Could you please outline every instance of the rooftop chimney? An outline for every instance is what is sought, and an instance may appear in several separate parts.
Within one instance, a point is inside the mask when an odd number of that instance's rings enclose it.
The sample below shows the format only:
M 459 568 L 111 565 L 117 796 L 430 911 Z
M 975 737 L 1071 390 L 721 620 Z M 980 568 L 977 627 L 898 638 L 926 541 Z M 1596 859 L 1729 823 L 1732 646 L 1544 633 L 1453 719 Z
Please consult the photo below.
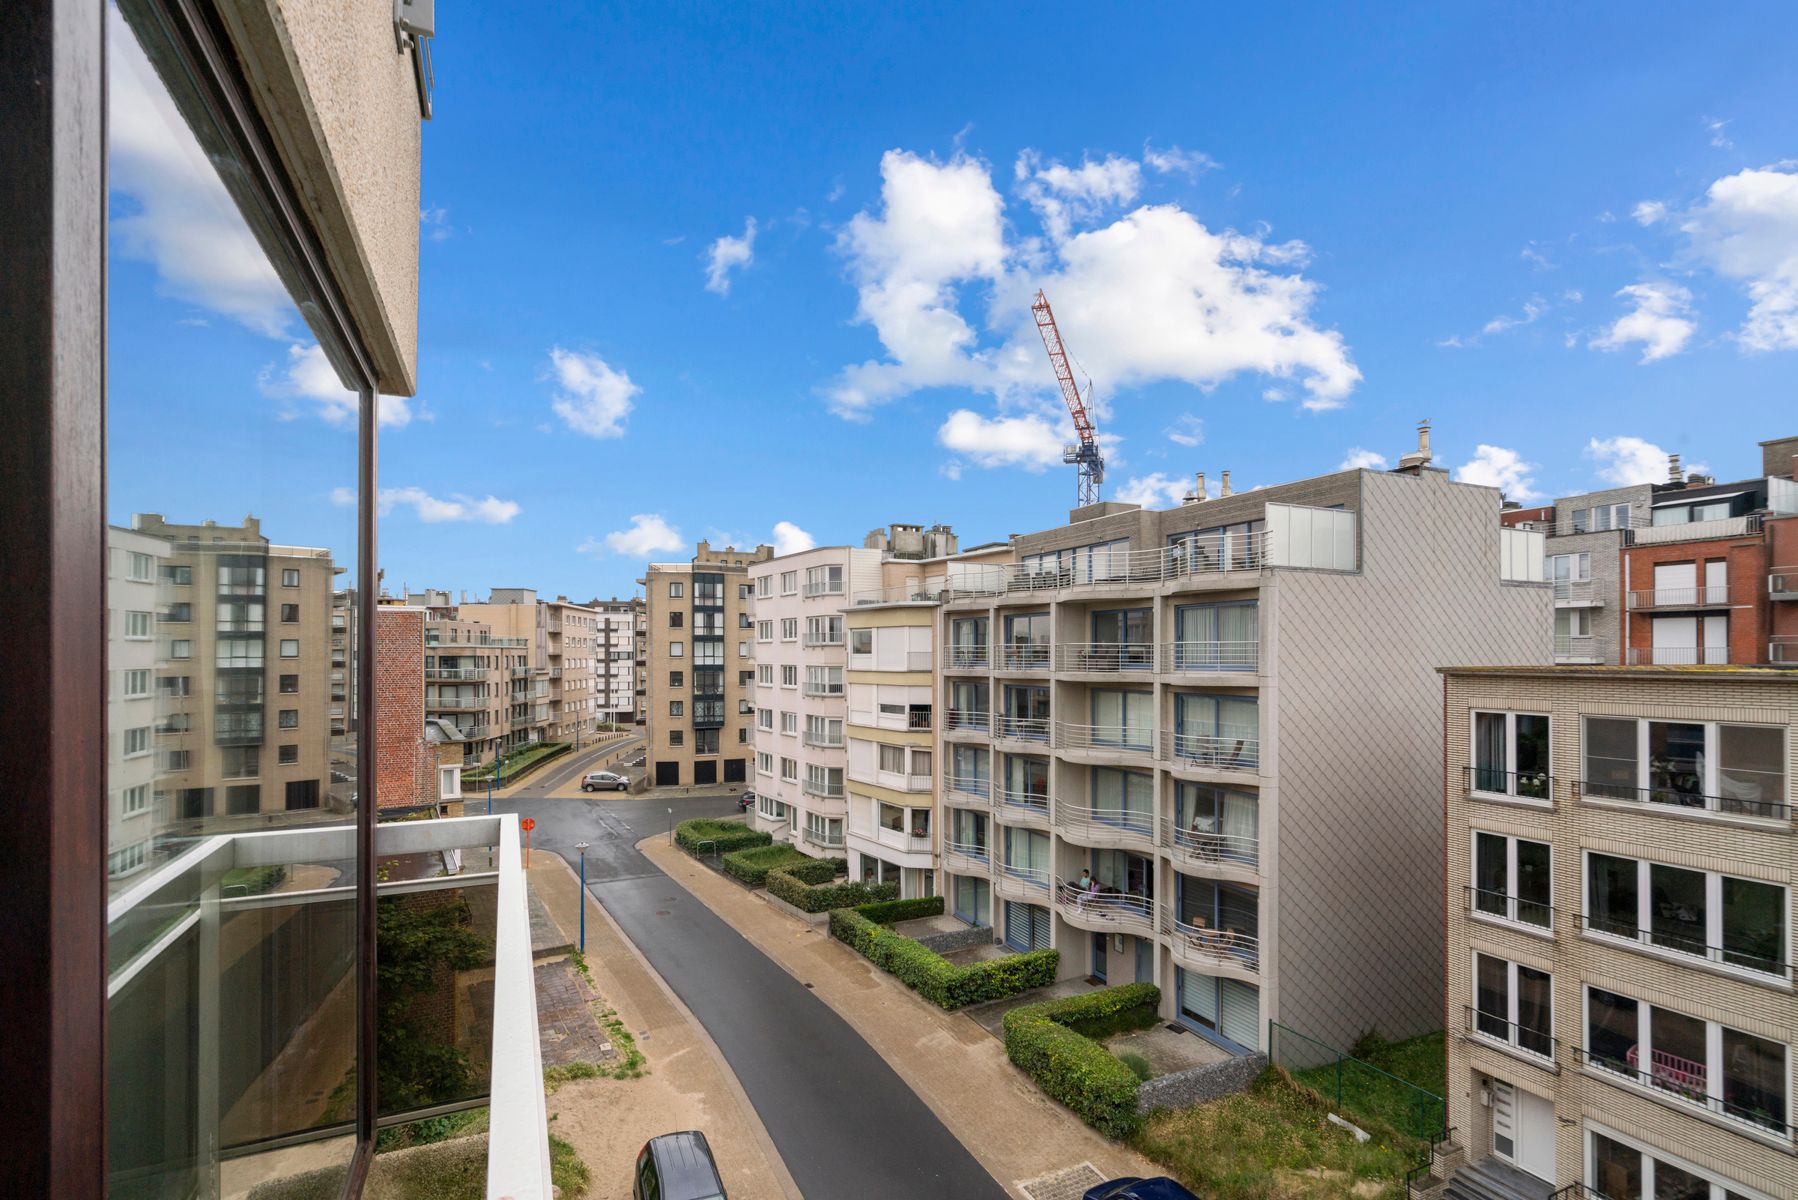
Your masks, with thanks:
M 1418 424 L 1418 446 L 1416 450 L 1401 456 L 1396 471 L 1405 473 L 1416 474 L 1431 462 L 1433 457 L 1430 446 L 1430 421 L 1425 419 Z
M 1675 485 L 1683 485 L 1684 478 L 1680 462 L 1680 455 L 1676 453 L 1671 453 L 1668 459 L 1668 483 Z
M 1230 476 L 1230 470 L 1226 469 L 1221 472 L 1220 498 L 1228 497 L 1232 495 Z
M 1184 498 L 1187 503 L 1199 503 L 1207 499 L 1205 472 L 1200 471 L 1195 473 L 1195 491 Z

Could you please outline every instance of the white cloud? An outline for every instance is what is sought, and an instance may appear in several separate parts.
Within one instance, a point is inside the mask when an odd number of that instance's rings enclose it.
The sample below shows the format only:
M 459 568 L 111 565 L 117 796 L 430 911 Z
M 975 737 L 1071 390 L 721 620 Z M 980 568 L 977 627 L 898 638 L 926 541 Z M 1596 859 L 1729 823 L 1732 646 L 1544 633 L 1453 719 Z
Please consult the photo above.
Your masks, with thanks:
M 1076 168 L 1051 160 L 1045 167 L 1034 151 L 1026 150 L 1018 159 L 1013 172 L 1020 183 L 1019 192 L 1040 215 L 1051 238 L 1058 243 L 1065 239 L 1074 220 L 1090 221 L 1108 208 L 1131 203 L 1141 191 L 1141 167 L 1133 160 L 1112 155 L 1097 163 L 1087 158 Z
M 1194 482 L 1181 477 L 1171 477 L 1159 472 L 1145 476 L 1128 479 L 1116 492 L 1114 498 L 1121 502 L 1138 504 L 1146 508 L 1179 506 Z
M 285 337 L 294 312 L 289 296 L 247 225 L 115 6 L 109 6 L 108 171 L 110 189 L 130 198 L 112 216 L 108 227 L 118 250 L 125 256 L 153 264 L 166 294 L 208 308 L 269 336 Z
M 657 553 L 672 552 L 684 549 L 687 544 L 677 527 L 671 526 L 660 514 L 634 514 L 629 529 L 610 532 L 603 536 L 604 550 L 628 557 L 645 558 Z M 591 553 L 600 553 L 600 546 L 590 538 L 582 545 L 581 550 Z
M 377 501 L 377 513 L 384 517 L 400 507 L 410 507 L 419 520 L 426 523 L 471 522 L 490 524 L 506 524 L 518 515 L 522 507 L 514 501 L 502 500 L 490 494 L 481 499 L 458 493 L 444 499 L 432 496 L 423 489 L 412 486 L 379 489 Z M 334 504 L 347 507 L 356 505 L 358 493 L 352 488 L 338 487 L 329 495 Z
M 258 375 L 258 386 L 265 395 L 284 402 L 310 401 L 312 412 L 330 424 L 343 428 L 354 427 L 359 411 L 358 394 L 344 388 L 334 368 L 319 345 L 295 343 L 288 345 L 286 365 L 266 364 Z M 410 423 L 414 415 L 410 401 L 406 397 L 376 396 L 378 421 L 382 427 L 399 428 Z M 303 414 L 289 405 L 281 413 L 282 419 L 292 419 Z
M 1640 225 L 1646 227 L 1657 223 L 1665 219 L 1668 214 L 1667 206 L 1661 201 L 1646 200 L 1638 203 L 1633 209 L 1631 216 Z
M 1625 435 L 1606 439 L 1591 438 L 1583 453 L 1598 463 L 1597 474 L 1601 480 L 1619 486 L 1666 481 L 1668 470 L 1668 453 L 1659 446 L 1640 438 Z
M 773 544 L 776 555 L 784 555 L 796 553 L 814 548 L 817 544 L 813 535 L 792 522 L 783 520 L 776 523 L 773 532 Z
M 1351 447 L 1339 465 L 1339 470 L 1362 469 L 1386 469 L 1389 463 L 1385 456 L 1374 451 L 1358 447 Z
M 1539 247 L 1538 243 L 1532 241 L 1522 248 L 1520 255 L 1525 261 L 1530 262 L 1536 270 L 1553 270 L 1556 266 Z
M 1523 461 L 1518 451 L 1482 443 L 1477 446 L 1474 457 L 1454 471 L 1453 478 L 1461 482 L 1499 488 L 1510 500 L 1527 501 L 1541 498 L 1531 474 L 1536 465 Z
M 1481 329 L 1481 335 L 1493 335 L 1533 323 L 1547 310 L 1547 305 L 1538 297 L 1525 302 L 1519 315 L 1501 315 L 1488 321 Z
M 959 481 L 962 476 L 962 464 L 955 460 L 948 460 L 939 466 L 939 473 L 952 481 Z
M 721 236 L 712 242 L 707 252 L 707 290 L 722 296 L 728 295 L 731 283 L 730 274 L 733 270 L 749 267 L 754 261 L 753 247 L 757 231 L 757 220 L 752 216 L 747 218 L 743 234 L 739 237 Z
M 1615 294 L 1631 302 L 1635 306 L 1587 344 L 1593 348 L 1613 352 L 1635 343 L 1643 345 L 1642 364 L 1671 356 L 1683 350 L 1696 330 L 1696 324 L 1690 319 L 1690 292 L 1678 285 L 1667 282 L 1650 281 L 1624 287 Z
M 422 235 L 435 242 L 441 242 L 447 240 L 454 235 L 454 228 L 449 222 L 449 215 L 447 209 L 440 207 L 426 207 L 421 210 L 420 221 Z
M 1680 228 L 1690 237 L 1693 255 L 1720 274 L 1743 283 L 1752 303 L 1746 321 L 1735 337 L 1741 349 L 1757 352 L 1798 349 L 1798 172 L 1786 169 L 1762 168 L 1745 170 L 1712 182 L 1702 203 L 1694 208 Z
M 1177 444 L 1188 447 L 1196 447 L 1204 441 L 1204 429 L 1202 419 L 1192 414 L 1188 413 L 1179 415 L 1174 424 L 1165 431 L 1168 438 Z
M 1734 148 L 1734 143 L 1725 132 L 1727 125 L 1731 123 L 1733 119 L 1723 119 L 1705 118 L 1705 125 L 1710 135 L 1709 142 L 1712 147 L 1726 150 Z
M 1309 315 L 1319 286 L 1298 274 L 1275 270 L 1308 252 L 1300 242 L 1269 242 L 1265 232 L 1212 231 L 1178 206 L 1145 206 L 1098 227 L 1069 232 L 1065 240 L 1008 239 L 1003 202 L 984 163 L 962 155 L 941 164 L 896 149 L 883 156 L 881 206 L 855 216 L 837 242 L 859 292 L 857 319 L 874 327 L 888 357 L 847 367 L 825 391 L 838 415 L 864 420 L 877 404 L 928 387 L 956 387 L 992 394 L 1005 408 L 1055 393 L 1029 305 L 1039 286 L 1050 296 L 1073 356 L 1109 397 L 1139 384 L 1172 379 L 1208 389 L 1239 373 L 1255 372 L 1302 384 L 1310 410 L 1338 408 L 1361 377 L 1340 334 L 1314 326 Z M 1061 215 L 1078 224 L 1087 205 L 1118 202 L 1140 182 L 1114 159 L 1073 168 L 1042 167 L 1026 155 L 1023 194 L 1056 200 Z M 985 299 L 986 345 L 961 307 L 966 292 Z
M 1221 165 L 1203 152 L 1185 150 L 1176 145 L 1160 151 L 1145 143 L 1142 162 L 1156 172 L 1163 175 L 1179 173 L 1191 178 L 1204 171 L 1218 169 Z
M 550 350 L 550 362 L 558 390 L 552 404 L 553 410 L 572 431 L 596 438 L 620 437 L 625 433 L 624 421 L 633 408 L 632 398 L 642 391 L 623 371 L 614 369 L 596 354 L 565 350 L 558 346 Z
M 1064 440 L 1060 428 L 1038 415 L 989 418 L 962 408 L 951 413 L 938 432 L 938 440 L 944 446 L 984 467 L 1021 466 L 1033 472 L 1062 463 Z

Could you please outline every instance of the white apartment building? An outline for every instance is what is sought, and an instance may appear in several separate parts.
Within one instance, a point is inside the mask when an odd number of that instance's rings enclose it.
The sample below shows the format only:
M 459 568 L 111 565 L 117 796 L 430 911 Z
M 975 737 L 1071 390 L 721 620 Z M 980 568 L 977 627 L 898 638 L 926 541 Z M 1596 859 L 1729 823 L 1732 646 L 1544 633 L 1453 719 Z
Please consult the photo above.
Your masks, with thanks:
M 156 826 L 157 734 L 160 719 L 156 669 L 165 652 L 159 650 L 159 626 L 166 597 L 159 588 L 160 564 L 171 548 L 169 541 L 110 526 L 107 541 L 107 628 L 108 688 L 107 692 L 108 878 L 114 887 L 150 863 Z
M 628 725 L 641 721 L 643 704 L 637 690 L 641 687 L 635 665 L 638 635 L 644 626 L 644 604 L 642 600 L 595 599 L 586 606 L 595 614 L 593 656 L 593 697 L 595 718 L 602 723 Z
M 1499 529 L 1497 490 L 1454 483 L 1419 451 L 1394 472 L 1348 471 L 1154 512 L 1113 502 L 1074 511 L 1069 525 L 1012 539 L 1020 561 L 952 589 L 941 609 L 942 867 L 948 910 L 1019 948 L 1057 947 L 1064 975 L 1158 983 L 1166 1016 L 1234 1053 L 1263 1049 L 1270 1020 L 1341 1046 L 1372 1028 L 1391 1038 L 1439 1028 L 1443 1003 L 1440 685 L 1434 669 L 1461 659 L 1547 663 L 1552 590 L 1543 580 L 1542 533 Z M 1096 892 L 1070 886 L 1085 870 L 1098 882 Z

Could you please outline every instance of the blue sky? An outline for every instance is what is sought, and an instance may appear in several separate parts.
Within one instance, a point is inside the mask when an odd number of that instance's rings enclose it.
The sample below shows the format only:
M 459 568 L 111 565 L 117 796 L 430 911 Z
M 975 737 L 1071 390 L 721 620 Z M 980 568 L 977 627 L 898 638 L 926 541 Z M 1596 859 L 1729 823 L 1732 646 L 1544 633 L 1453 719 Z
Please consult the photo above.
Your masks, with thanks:
M 1530 500 L 1663 472 L 1667 450 L 1728 477 L 1755 472 L 1758 440 L 1798 429 L 1798 10 L 1732 5 L 1729 14 L 1622 5 L 1282 10 L 900 7 L 750 12 L 747 6 L 439 7 L 434 121 L 425 127 L 419 397 L 390 407 L 381 438 L 382 560 L 389 585 L 628 595 L 643 562 L 701 537 L 832 544 L 893 520 L 952 523 L 970 543 L 1060 522 L 1075 490 L 1055 448 L 1068 429 L 1027 304 L 1042 286 L 1095 393 L 1110 460 L 1106 496 L 1171 504 L 1197 469 L 1246 489 L 1404 452 L 1428 416 L 1440 464 Z M 152 219 L 114 229 L 114 512 L 159 507 L 177 519 L 257 511 L 278 541 L 327 542 L 347 528 L 331 491 L 352 481 L 340 403 L 300 323 L 235 272 L 194 272 Z M 207 204 L 204 187 L 167 198 L 168 154 L 142 136 L 115 182 L 120 217 Z

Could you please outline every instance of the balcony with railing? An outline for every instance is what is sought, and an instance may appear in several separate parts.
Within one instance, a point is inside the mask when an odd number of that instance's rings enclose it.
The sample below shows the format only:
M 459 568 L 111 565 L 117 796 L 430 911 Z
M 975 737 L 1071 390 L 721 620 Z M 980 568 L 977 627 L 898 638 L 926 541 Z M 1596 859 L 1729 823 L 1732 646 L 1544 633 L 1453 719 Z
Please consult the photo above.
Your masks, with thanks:
M 1627 648 L 1626 659 L 1628 665 L 1680 666 L 1705 665 L 1723 665 L 1731 661 L 1728 644 L 1712 644 L 1703 646 L 1656 646 Z
M 1170 547 L 1076 555 L 1071 562 L 1055 564 L 1011 564 L 972 569 L 957 579 L 951 597 L 991 595 L 1069 588 L 1106 587 L 1116 590 L 1206 576 L 1258 571 L 1269 562 L 1266 532 L 1204 536 Z
M 1046 744 L 1050 741 L 1052 723 L 1048 717 L 1030 717 L 1001 713 L 995 717 L 993 732 L 995 738 Z
M 492 701 L 486 697 L 474 697 L 427 695 L 425 699 L 425 708 L 432 710 L 478 710 L 488 708 Z
M 1699 813 L 1791 823 L 1794 809 L 1781 791 L 1767 793 L 1759 786 L 1732 796 L 1707 794 L 1695 781 L 1689 787 L 1672 782 L 1645 788 L 1627 784 L 1596 780 L 1578 780 L 1574 785 L 1576 798 L 1586 802 L 1638 804 L 1648 809 L 1665 808 L 1688 813 Z
M 1083 889 L 1074 881 L 1057 876 L 1053 890 L 1056 910 L 1068 923 L 1090 931 L 1152 937 L 1156 933 L 1158 905 L 1152 897 L 1101 889 Z
M 1095 848 L 1116 848 L 1152 852 L 1155 844 L 1155 821 L 1151 812 L 1116 808 L 1078 806 L 1070 801 L 1055 806 L 1053 824 L 1064 837 L 1083 846 Z
M 995 669 L 1001 671 L 1039 673 L 1048 673 L 1053 662 L 1052 645 L 1045 643 L 1021 644 L 1001 644 L 996 649 Z
M 1545 932 L 1551 931 L 1554 925 L 1555 909 L 1553 905 L 1544 901 L 1502 891 L 1466 886 L 1465 891 L 1465 909 L 1469 915 L 1532 928 Z
M 1182 920 L 1171 909 L 1164 907 L 1162 911 L 1162 931 L 1168 938 L 1174 959 L 1183 965 L 1211 974 L 1221 974 L 1251 979 L 1259 975 L 1260 939 L 1234 926 L 1215 927 L 1204 917 L 1194 917 L 1191 922 Z
M 1593 635 L 1566 635 L 1556 634 L 1554 638 L 1553 650 L 1556 661 L 1562 663 L 1595 663 L 1600 661 L 1600 653 L 1597 640 Z
M 826 596 L 840 596 L 844 594 L 844 581 L 840 578 L 813 582 L 808 582 L 803 585 L 803 595 L 807 598 Z
M 1723 1080 L 1718 1080 L 1719 1093 L 1709 1092 L 1713 1081 L 1707 1063 L 1659 1049 L 1650 1049 L 1647 1064 L 1643 1064 L 1640 1043 L 1629 1046 L 1622 1056 L 1575 1046 L 1573 1057 L 1593 1072 L 1611 1076 L 1619 1083 L 1643 1089 L 1676 1106 L 1687 1106 L 1711 1114 L 1732 1126 L 1790 1143 L 1794 1137 L 1795 1127 L 1786 1120 L 1784 1085 L 1778 1081 L 1771 1086 L 1727 1079 L 1731 1069 L 1726 1065 Z
M 1629 542 L 1634 545 L 1663 544 L 1690 541 L 1704 541 L 1757 534 L 1761 531 L 1762 519 L 1760 513 L 1701 521 L 1650 525 L 1633 529 L 1629 533 Z
M 488 667 L 465 667 L 451 668 L 437 667 L 424 669 L 424 678 L 429 681 L 478 681 L 486 679 L 488 675 Z
M 1770 638 L 1768 645 L 1768 662 L 1772 664 L 1787 665 L 1798 665 L 1798 635 L 1777 635 Z
M 828 799 L 842 799 L 846 793 L 842 780 L 821 779 L 807 776 L 801 784 L 801 789 L 804 794 L 817 798 Z
M 989 807 L 992 802 L 992 792 L 990 778 L 983 776 L 960 776 L 951 774 L 944 777 L 943 788 L 945 802 L 965 807 Z
M 839 681 L 807 679 L 802 686 L 802 694 L 809 697 L 833 697 L 845 695 L 845 684 Z
M 1106 753 L 1132 753 L 1151 757 L 1154 752 L 1154 732 L 1151 728 L 1113 725 L 1091 725 L 1057 721 L 1054 730 L 1054 745 L 1056 749 L 1068 751 L 1090 751 Z
M 1542 770 L 1506 771 L 1493 767 L 1469 764 L 1463 767 L 1464 787 L 1469 795 L 1500 797 L 1547 803 L 1553 803 L 1555 788 L 1555 778 Z
M 834 735 L 827 731 L 818 731 L 808 728 L 802 735 L 802 743 L 808 747 L 829 749 L 842 748 L 847 744 L 840 730 Z
M 1684 587 L 1633 589 L 1627 593 L 1627 606 L 1632 611 L 1664 609 L 1688 609 L 1722 607 L 1729 605 L 1728 587 L 1722 585 L 1707 587 Z
M 1538 1026 L 1509 1021 L 1505 1015 L 1482 1011 L 1472 1006 L 1464 1006 L 1464 1031 L 1480 1039 L 1545 1060 L 1551 1067 L 1557 1058 L 1559 1042 L 1549 1031 Z
M 999 787 L 994 796 L 995 814 L 999 820 L 1009 825 L 1046 829 L 1049 825 L 1051 801 L 1047 793 L 1028 790 L 1009 790 Z
M 1764 983 L 1787 984 L 1792 980 L 1792 964 L 1786 959 L 1781 931 L 1775 923 L 1763 925 L 1745 921 L 1736 926 L 1725 925 L 1722 945 L 1711 945 L 1701 931 L 1695 938 L 1680 930 L 1701 930 L 1704 923 L 1702 913 L 1694 920 L 1679 921 L 1680 912 L 1675 908 L 1670 921 L 1657 912 L 1650 927 L 1642 929 L 1636 920 L 1579 913 L 1580 930 L 1594 937 L 1667 955 L 1753 975 Z
M 1090 674 L 1149 673 L 1156 669 L 1156 646 L 1147 642 L 1099 642 L 1095 643 L 1059 643 L 1054 646 L 1053 662 L 1057 672 Z
M 1557 607 L 1575 608 L 1584 607 L 1603 607 L 1605 600 L 1595 580 L 1550 579 L 1553 601 Z
M 841 829 L 818 828 L 808 825 L 802 831 L 803 839 L 817 848 L 828 850 L 841 850 L 844 846 L 844 836 Z
M 1239 736 L 1229 732 L 1217 733 L 1186 733 L 1164 730 L 1161 735 L 1161 757 L 1178 769 L 1256 773 L 1259 769 L 1259 738 L 1246 733 Z
M 1777 568 L 1768 576 L 1767 587 L 1769 598 L 1775 601 L 1791 601 L 1798 602 L 1798 566 Z
M 1184 641 L 1164 643 L 1160 648 L 1159 668 L 1167 673 L 1229 673 L 1254 674 L 1259 666 L 1259 642 L 1251 640 L 1220 640 L 1216 641 Z
M 1051 876 L 1047 867 L 1014 864 L 1002 861 L 994 862 L 993 882 L 997 891 L 1039 902 L 1050 887 Z
M 985 876 L 990 871 L 990 852 L 987 844 L 982 842 L 968 842 L 944 841 L 943 846 L 943 865 L 946 870 L 960 874 Z
M 993 729 L 992 713 L 985 710 L 967 710 L 949 709 L 945 711 L 943 731 L 947 735 L 965 734 L 991 737 Z
M 945 651 L 945 666 L 950 671 L 983 671 L 989 668 L 992 658 L 990 651 L 987 646 L 953 645 Z
M 1207 873 L 1234 872 L 1252 875 L 1258 870 L 1259 842 L 1257 837 L 1225 834 L 1190 826 L 1183 826 L 1173 817 L 1162 817 L 1160 821 L 1161 845 L 1168 849 L 1176 865 L 1187 866 Z

